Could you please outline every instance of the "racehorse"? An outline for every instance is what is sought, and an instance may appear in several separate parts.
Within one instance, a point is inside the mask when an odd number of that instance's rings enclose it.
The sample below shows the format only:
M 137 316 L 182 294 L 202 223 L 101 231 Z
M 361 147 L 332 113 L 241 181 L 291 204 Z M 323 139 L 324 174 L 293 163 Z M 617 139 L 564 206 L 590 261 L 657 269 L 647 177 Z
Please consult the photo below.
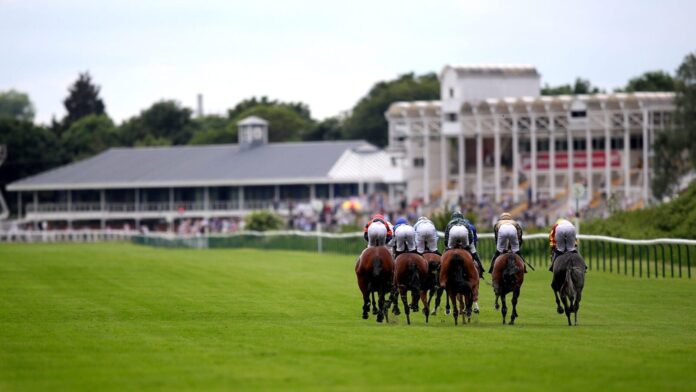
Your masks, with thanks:
M 442 295 L 445 290 L 439 286 L 439 277 L 441 262 L 441 257 L 439 254 L 432 252 L 427 252 L 423 254 L 423 258 L 428 262 L 428 276 L 426 282 L 426 286 L 429 291 L 428 303 L 429 307 L 433 297 L 436 293 L 437 294 L 434 308 L 433 308 L 431 315 L 435 316 L 440 304 Z M 450 312 L 449 298 L 446 296 L 446 313 L 449 314 Z
M 574 321 L 577 326 L 577 316 L 584 286 L 585 266 L 584 260 L 580 254 L 576 252 L 566 252 L 555 259 L 553 271 L 553 278 L 551 286 L 554 292 L 557 307 L 557 311 L 560 315 L 565 311 L 569 327 L 571 324 L 570 314 L 574 312 Z M 563 309 L 561 306 L 561 301 L 563 302 Z M 561 300 L 559 301 L 559 293 Z
M 363 309 L 362 318 L 367 320 L 370 307 L 370 293 L 377 293 L 379 299 L 378 301 L 377 322 L 382 322 L 386 316 L 388 323 L 388 317 L 387 310 L 390 303 L 385 304 L 385 295 L 390 294 L 392 289 L 394 270 L 394 264 L 390 251 L 384 246 L 367 247 L 357 260 L 355 269 L 359 288 L 363 296 Z
M 513 292 L 512 303 L 512 311 L 509 324 L 513 325 L 515 320 L 518 316 L 516 309 L 517 302 L 524 279 L 524 263 L 521 257 L 512 252 L 508 251 L 495 258 L 492 276 L 492 285 L 496 296 L 495 303 L 495 310 L 499 309 L 498 298 L 502 297 L 502 312 L 503 324 L 506 324 L 507 307 L 505 297 L 508 293 Z
M 479 282 L 479 275 L 471 254 L 466 250 L 457 246 L 446 251 L 442 258 L 441 268 L 439 278 L 440 287 L 445 289 L 449 298 L 452 302 L 455 325 L 457 325 L 459 312 L 457 305 L 457 299 L 461 310 L 463 323 L 470 322 L 472 310 L 472 306 Z
M 427 298 L 427 292 L 426 281 L 428 278 L 428 264 L 424 258 L 417 253 L 401 253 L 396 259 L 394 281 L 394 285 L 403 302 L 404 307 L 408 324 L 410 325 L 410 310 L 418 311 L 418 296 L 421 300 L 423 305 L 423 312 L 426 318 L 426 323 L 428 323 L 430 313 Z M 409 307 L 407 295 L 410 290 L 412 297 L 412 303 Z

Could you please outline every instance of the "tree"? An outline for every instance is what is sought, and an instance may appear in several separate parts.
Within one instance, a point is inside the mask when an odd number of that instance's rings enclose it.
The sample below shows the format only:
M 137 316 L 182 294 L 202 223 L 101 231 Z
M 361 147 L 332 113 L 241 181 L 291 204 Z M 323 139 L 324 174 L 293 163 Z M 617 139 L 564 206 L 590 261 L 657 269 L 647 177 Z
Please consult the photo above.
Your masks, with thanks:
M 566 95 L 589 94 L 594 94 L 602 92 L 598 87 L 592 86 L 589 80 L 578 77 L 575 82 L 572 86 L 568 84 L 557 86 L 552 87 L 547 84 L 541 89 L 541 95 L 545 95 L 549 96 L 556 95 Z
M 653 148 L 655 154 L 654 161 L 654 169 L 655 173 L 652 183 L 654 195 L 659 198 L 673 194 L 680 178 L 688 171 L 696 169 L 696 52 L 687 55 L 677 70 L 675 80 L 675 109 L 673 122 L 668 129 L 655 136 Z
M 192 113 L 191 109 L 181 106 L 178 102 L 171 100 L 163 100 L 155 103 L 147 109 L 143 110 L 139 115 L 131 118 L 124 122 L 120 128 L 120 132 L 122 140 L 126 145 L 156 145 L 169 144 L 178 145 L 187 144 L 191 138 L 194 130 L 194 125 L 191 117 Z
M 652 71 L 650 72 L 646 72 L 640 76 L 630 79 L 624 90 L 626 92 L 658 92 L 660 91 L 671 92 L 675 90 L 675 80 L 670 74 L 663 71 Z
M 0 117 L 4 117 L 18 120 L 29 121 L 29 122 L 33 121 L 35 114 L 35 109 L 27 94 L 11 89 L 5 92 L 0 92 Z
M 193 135 L 188 144 L 200 145 L 205 144 L 212 144 L 237 143 L 237 129 L 235 123 L 228 118 L 223 116 L 213 115 L 206 115 L 208 116 L 198 117 L 193 120 L 195 130 Z
M 63 120 L 63 130 L 67 129 L 75 122 L 81 118 L 92 114 L 101 115 L 105 113 L 105 106 L 99 95 L 100 88 L 92 83 L 91 77 L 88 72 L 80 73 L 77 81 L 69 88 L 69 96 L 64 100 L 64 104 L 67 114 Z
M 258 211 L 252 212 L 244 218 L 246 224 L 245 228 L 246 230 L 255 231 L 278 230 L 283 228 L 284 224 L 283 219 L 279 215 L 267 210 L 260 210 Z
M 343 135 L 344 119 L 339 117 L 330 117 L 319 122 L 307 133 L 303 136 L 303 140 L 309 141 L 338 140 L 342 139 Z
M 259 99 L 253 97 L 239 103 L 233 108 L 228 111 L 228 117 L 233 121 L 235 129 L 235 136 L 237 131 L 236 126 L 237 122 L 249 116 L 257 116 L 262 118 L 269 122 L 269 141 L 276 142 L 298 141 L 303 139 L 304 135 L 309 132 L 314 126 L 315 121 L 311 119 L 309 107 L 303 103 L 284 102 L 276 100 L 269 100 L 266 96 Z
M 119 145 L 119 140 L 117 131 L 111 119 L 104 115 L 89 115 L 80 119 L 74 123 L 61 135 L 61 139 L 65 153 L 70 161 L 74 161 L 97 154 L 111 147 Z
M 283 106 L 293 111 L 308 121 L 312 121 L 310 110 L 307 104 L 300 102 L 284 102 L 276 100 L 270 100 L 265 95 L 259 99 L 255 97 L 241 101 L 233 108 L 228 111 L 228 117 L 231 119 L 239 118 L 240 114 L 253 108 L 259 106 Z
M 440 98 L 440 86 L 436 75 L 432 73 L 419 76 L 410 73 L 399 76 L 396 80 L 378 82 L 372 87 L 366 96 L 361 99 L 354 107 L 344 126 L 344 138 L 351 139 L 363 139 L 381 147 L 387 145 L 388 133 L 388 125 L 384 114 L 392 103 L 399 101 L 434 100 Z
M 8 183 L 43 171 L 64 163 L 64 159 L 59 141 L 55 134 L 45 128 L 37 126 L 30 122 L 7 118 L 0 118 L 0 145 L 6 145 L 7 149 L 6 161 L 0 167 L 0 191 L 2 191 Z M 11 208 L 13 208 L 16 198 L 7 198 Z

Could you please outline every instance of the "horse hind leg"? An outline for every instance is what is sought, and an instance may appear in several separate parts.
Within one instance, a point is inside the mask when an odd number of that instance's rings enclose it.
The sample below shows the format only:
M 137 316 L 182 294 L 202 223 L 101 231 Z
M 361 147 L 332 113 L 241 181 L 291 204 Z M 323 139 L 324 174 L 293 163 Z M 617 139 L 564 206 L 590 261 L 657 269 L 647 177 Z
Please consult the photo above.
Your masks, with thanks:
M 407 293 L 408 293 L 406 289 L 404 288 L 400 288 L 399 290 L 401 299 L 402 299 L 403 304 L 407 320 L 407 324 L 411 325 L 410 324 L 410 308 L 408 302 Z
M 378 313 L 378 309 L 377 304 L 375 300 L 375 294 L 374 290 L 371 294 L 372 312 L 373 315 L 377 315 Z
M 502 303 L 502 307 L 501 311 L 502 315 L 502 322 L 505 326 L 506 323 L 507 307 L 506 303 L 505 294 L 503 294 L 501 298 Z
M 462 324 L 466 323 L 466 307 L 464 301 L 464 296 L 463 294 L 459 294 L 458 293 L 457 298 L 459 302 L 459 307 L 460 313 L 462 317 Z
M 559 294 L 558 291 L 554 290 L 554 294 L 556 303 L 557 305 L 557 309 L 556 309 L 558 314 L 563 314 L 564 311 L 559 298 Z
M 423 315 L 424 313 L 426 319 L 426 323 L 428 323 L 429 319 L 430 311 L 428 302 L 427 297 L 427 292 L 425 291 L 421 291 L 420 294 L 421 301 L 423 305 Z
M 455 325 L 458 325 L 458 317 L 459 313 L 458 312 L 456 298 L 456 294 L 454 293 L 448 293 L 448 300 L 449 300 L 451 300 L 452 304 L 452 312 L 454 319 Z M 449 301 L 448 301 L 448 305 L 447 307 L 449 313 Z
M 445 295 L 446 299 L 446 315 L 450 315 L 451 311 L 450 301 L 450 297 L 449 294 L 447 294 Z
M 378 305 L 379 307 L 377 315 L 377 322 L 381 323 L 384 319 L 385 317 L 385 313 L 386 313 L 384 308 L 385 304 L 385 293 L 384 291 L 380 291 L 378 295 L 379 296 L 378 301 Z
M 567 319 L 569 327 L 570 326 L 572 326 L 571 320 L 570 317 L 571 309 L 568 303 L 567 299 L 565 295 L 561 294 L 561 298 Z
M 496 294 L 494 308 L 496 309 L 494 310 L 499 310 L 500 307 L 499 302 L 499 295 Z
M 362 318 L 364 319 L 368 319 L 368 316 L 370 308 L 370 304 L 369 293 L 364 291 L 363 296 L 363 306 L 362 310 L 363 310 L 362 314 Z
M 441 297 L 444 290 L 445 289 L 439 288 L 437 288 L 437 294 L 435 304 L 435 308 L 434 308 L 432 313 L 430 314 L 434 316 L 439 308 L 441 301 Z
M 393 303 L 394 307 L 392 310 L 392 314 L 396 316 L 400 315 L 399 302 L 399 296 L 398 289 L 395 285 L 391 293 L 390 294 L 391 302 Z
M 579 293 L 578 292 L 577 297 L 575 302 L 574 315 L 574 323 L 576 327 L 578 325 L 577 320 L 577 314 L 579 310 L 580 304 L 581 294 Z
M 511 301 L 512 303 L 512 310 L 510 322 L 509 325 L 514 325 L 514 324 L 515 319 L 519 316 L 516 310 L 516 306 L 518 301 L 518 299 L 520 292 L 519 288 L 513 291 L 513 296 Z
M 475 294 L 471 293 L 465 296 L 466 306 L 466 312 L 467 322 L 469 323 L 471 322 L 472 308 L 474 301 L 474 295 Z
M 418 313 L 419 309 L 418 301 L 419 299 L 419 292 L 416 290 L 411 290 L 411 310 Z

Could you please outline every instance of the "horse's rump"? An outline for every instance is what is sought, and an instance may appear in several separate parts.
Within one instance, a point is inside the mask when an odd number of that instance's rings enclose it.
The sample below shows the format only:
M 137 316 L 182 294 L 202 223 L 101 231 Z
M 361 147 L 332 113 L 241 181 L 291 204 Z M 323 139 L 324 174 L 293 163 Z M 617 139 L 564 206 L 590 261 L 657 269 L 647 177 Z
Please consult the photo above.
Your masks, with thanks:
M 466 289 L 473 290 L 478 282 L 478 273 L 474 264 L 473 258 L 469 252 L 459 249 L 449 249 L 443 256 L 440 271 L 440 286 L 443 287 L 449 285 L 456 287 L 458 292 L 462 292 Z
M 362 253 L 356 266 L 356 273 L 358 280 L 367 279 L 370 286 L 372 286 L 376 283 L 385 284 L 391 284 L 394 269 L 393 262 L 391 255 L 386 247 L 367 247 Z
M 556 291 L 565 291 L 567 296 L 575 297 L 576 293 L 582 291 L 584 284 L 584 280 L 585 264 L 584 260 L 580 254 L 575 252 L 567 252 L 558 256 L 554 262 L 552 288 Z
M 513 252 L 507 252 L 497 257 L 494 262 L 494 266 L 492 274 L 492 281 L 495 292 L 500 295 L 512 291 L 517 285 L 521 286 L 524 279 L 524 264 L 521 258 Z
M 398 285 L 407 287 L 408 289 L 421 290 L 425 283 L 424 281 L 427 276 L 428 270 L 427 263 L 424 258 L 417 254 L 413 253 L 403 253 L 397 257 L 397 260 L 395 274 L 395 281 Z

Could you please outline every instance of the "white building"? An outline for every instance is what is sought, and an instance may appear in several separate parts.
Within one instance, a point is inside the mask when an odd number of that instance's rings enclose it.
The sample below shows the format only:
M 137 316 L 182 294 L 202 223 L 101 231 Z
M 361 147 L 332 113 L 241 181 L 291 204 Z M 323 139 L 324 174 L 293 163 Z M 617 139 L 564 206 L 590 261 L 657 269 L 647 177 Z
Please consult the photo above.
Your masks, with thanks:
M 672 93 L 630 93 L 547 96 L 540 96 L 540 75 L 533 66 L 484 65 L 480 66 L 445 66 L 440 74 L 441 101 L 399 102 L 393 103 L 385 114 L 389 124 L 389 152 L 404 162 L 408 199 L 421 198 L 426 204 L 436 200 L 488 199 L 498 202 L 506 198 L 516 203 L 567 197 L 573 184 L 580 183 L 586 187 L 586 202 L 604 195 L 615 195 L 627 206 L 650 199 L 651 146 L 655 133 L 664 128 L 674 108 Z

